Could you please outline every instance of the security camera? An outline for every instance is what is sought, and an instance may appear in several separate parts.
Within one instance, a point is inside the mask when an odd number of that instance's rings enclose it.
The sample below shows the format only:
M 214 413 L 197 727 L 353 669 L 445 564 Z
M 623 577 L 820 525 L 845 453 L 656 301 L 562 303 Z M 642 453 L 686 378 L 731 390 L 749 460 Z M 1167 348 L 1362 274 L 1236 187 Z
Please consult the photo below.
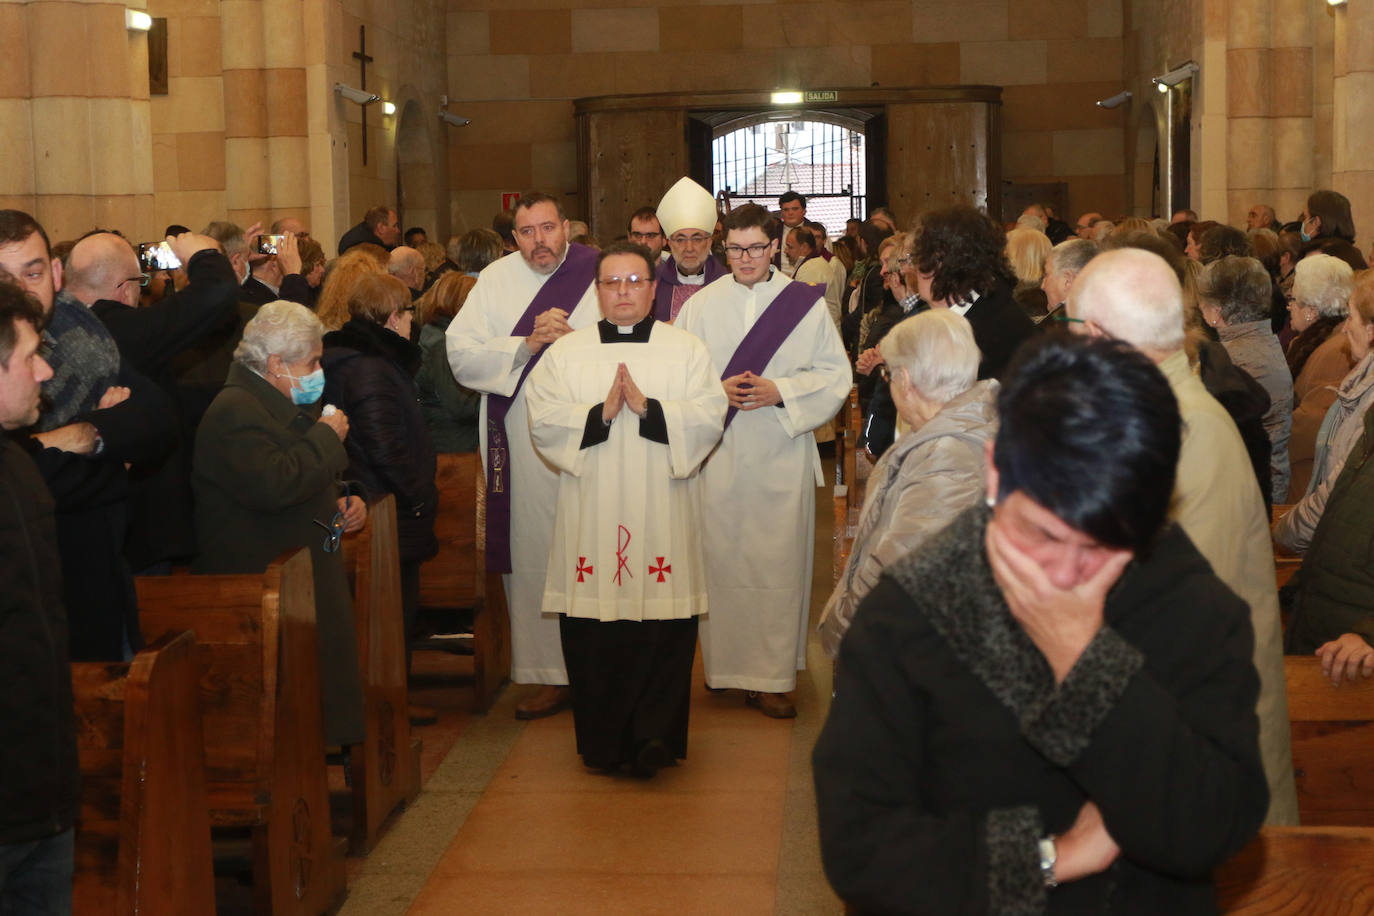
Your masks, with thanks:
M 438 111 L 438 118 L 446 124 L 457 127 L 464 127 L 471 123 L 470 119 L 454 114 L 445 110 Z
M 1114 109 L 1124 104 L 1133 97 L 1132 91 L 1124 91 L 1105 99 L 1099 100 L 1095 103 L 1097 107 L 1105 109 Z
M 336 81 L 333 88 L 337 94 L 351 101 L 361 105 L 366 105 L 382 100 L 379 95 L 355 88 Z

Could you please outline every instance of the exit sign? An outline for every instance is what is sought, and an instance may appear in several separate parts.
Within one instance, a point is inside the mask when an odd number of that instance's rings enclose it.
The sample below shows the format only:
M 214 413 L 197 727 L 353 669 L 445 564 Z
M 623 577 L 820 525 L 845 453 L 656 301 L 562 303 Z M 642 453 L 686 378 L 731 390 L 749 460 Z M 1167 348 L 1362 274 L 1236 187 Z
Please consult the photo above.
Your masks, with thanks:
M 838 98 L 838 92 L 835 90 L 813 90 L 804 92 L 804 102 L 835 102 Z

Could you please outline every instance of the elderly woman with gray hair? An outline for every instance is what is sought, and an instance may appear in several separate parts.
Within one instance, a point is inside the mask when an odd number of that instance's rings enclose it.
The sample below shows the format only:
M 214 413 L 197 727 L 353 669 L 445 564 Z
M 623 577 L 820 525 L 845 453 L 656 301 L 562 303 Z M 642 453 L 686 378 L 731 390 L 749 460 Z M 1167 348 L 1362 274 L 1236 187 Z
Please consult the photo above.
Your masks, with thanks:
M 1289 442 L 1291 431 L 1293 396 L 1292 377 L 1271 323 L 1272 297 L 1271 280 L 1263 265 L 1253 258 L 1230 255 L 1209 263 L 1199 283 L 1200 304 L 1204 318 L 1217 332 L 1222 344 L 1233 363 L 1257 381 L 1269 395 L 1270 406 L 1263 416 L 1263 427 L 1270 441 L 1271 503 L 1284 503 L 1289 489 Z
M 884 360 L 877 370 L 886 378 L 899 415 L 910 428 L 886 452 L 870 474 L 857 534 L 844 570 L 826 606 L 819 626 L 825 651 L 835 658 L 858 604 L 876 584 L 883 571 L 984 495 L 985 446 L 996 435 L 997 380 L 976 381 L 981 357 L 968 320 L 949 309 L 933 309 L 899 322 L 877 346 Z
M 1318 432 L 1329 408 L 1337 400 L 1337 387 L 1354 366 L 1349 341 L 1342 331 L 1348 311 L 1347 305 L 1353 286 L 1353 270 L 1346 262 L 1328 254 L 1312 254 L 1298 262 L 1294 270 L 1288 302 L 1289 324 L 1297 334 L 1289 343 L 1286 354 L 1292 376 L 1295 406 L 1290 443 L 1290 476 L 1289 499 L 1295 502 L 1306 494 L 1312 475 Z
M 323 325 L 311 311 L 296 303 L 277 301 L 263 306 L 246 326 L 224 386 L 205 413 L 196 436 L 193 465 L 198 553 L 192 572 L 204 574 L 262 573 L 280 553 L 302 547 L 310 547 L 314 578 L 324 737 L 327 745 L 355 744 L 363 739 L 362 696 L 352 604 L 338 542 L 343 532 L 361 528 L 367 516 L 363 496 L 345 489 L 339 479 L 349 462 L 343 443 L 350 425 L 342 411 L 321 411 L 324 378 L 321 363 Z

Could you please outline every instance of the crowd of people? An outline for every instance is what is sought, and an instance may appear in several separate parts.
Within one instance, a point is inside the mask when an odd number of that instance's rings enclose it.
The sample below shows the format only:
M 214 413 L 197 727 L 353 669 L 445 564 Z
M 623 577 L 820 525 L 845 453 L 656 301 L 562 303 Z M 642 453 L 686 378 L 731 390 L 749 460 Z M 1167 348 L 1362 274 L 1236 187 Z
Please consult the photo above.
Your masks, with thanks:
M 845 900 L 872 911 L 1001 911 L 1086 906 L 1122 912 L 1207 912 L 1210 871 L 1267 823 L 1297 822 L 1282 653 L 1317 653 L 1332 681 L 1374 675 L 1373 467 L 1374 288 L 1344 196 L 1319 189 L 1289 224 L 1256 204 L 1244 230 L 1180 211 L 1170 220 L 1083 213 L 1072 227 L 1038 204 L 1007 225 L 966 204 L 928 210 L 904 226 L 885 207 L 833 229 L 808 218 L 804 195 L 723 208 L 708 190 L 684 177 L 602 243 L 553 196 L 531 191 L 491 222 L 439 244 L 380 205 L 340 237 L 333 259 L 297 218 L 246 228 L 221 220 L 141 246 L 108 229 L 54 244 L 30 214 L 0 210 L 0 520 L 6 592 L 0 612 L 0 652 L 25 688 L 5 692 L 7 804 L 0 818 L 0 894 L 59 895 L 70 874 L 76 799 L 69 660 L 122 661 L 141 648 L 134 575 L 167 575 L 177 563 L 202 573 L 255 573 L 293 547 L 312 551 L 325 741 L 347 747 L 363 737 L 358 651 L 340 538 L 366 524 L 369 500 L 395 495 L 405 634 L 419 635 L 420 565 L 436 555 L 437 455 L 480 451 L 486 476 L 485 566 L 502 575 L 511 617 L 512 680 L 535 687 L 515 707 L 522 720 L 573 710 L 577 752 L 589 768 L 647 778 L 687 757 L 691 674 L 699 642 L 708 690 L 738 692 L 766 717 L 791 718 L 809 636 L 816 500 L 827 430 L 857 383 L 871 470 L 853 547 L 818 623 L 822 647 L 835 662 L 835 699 L 813 758 L 826 873 Z M 1275 589 L 1274 544 L 1305 557 L 1295 587 Z

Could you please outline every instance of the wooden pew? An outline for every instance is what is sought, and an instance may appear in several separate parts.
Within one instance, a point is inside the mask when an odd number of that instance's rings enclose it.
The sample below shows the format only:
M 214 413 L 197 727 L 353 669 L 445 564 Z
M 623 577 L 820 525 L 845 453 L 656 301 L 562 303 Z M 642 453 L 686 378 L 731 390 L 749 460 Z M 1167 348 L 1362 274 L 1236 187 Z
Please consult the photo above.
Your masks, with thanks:
M 255 909 L 259 913 L 317 916 L 338 904 L 344 895 L 343 858 L 332 839 L 322 730 L 312 567 L 309 550 L 301 549 L 277 558 L 262 575 L 139 577 L 137 583 L 141 625 L 145 639 L 154 640 L 169 632 L 192 628 L 196 634 L 211 828 L 251 828 Z
M 204 753 L 193 634 L 170 634 L 136 655 L 131 663 L 75 663 L 72 670 L 81 776 L 81 813 L 76 835 L 73 912 L 125 916 L 140 914 L 215 913 L 214 883 L 206 793 Z
M 1361 679 L 1334 687 L 1321 673 L 1320 660 L 1313 656 L 1286 656 L 1285 669 L 1293 755 L 1301 824 L 1310 825 L 1374 827 L 1374 679 Z
M 1374 829 L 1343 827 L 1263 827 L 1259 835 L 1236 856 L 1218 869 L 1215 879 L 1219 909 L 1224 913 L 1252 916 L 1360 916 L 1374 912 Z
M 420 788 L 420 740 L 412 738 L 407 711 L 409 705 L 405 663 L 406 647 L 401 600 L 397 525 L 394 495 L 389 494 L 369 505 L 368 522 L 362 530 L 343 538 L 344 557 L 352 591 L 365 710 L 365 736 L 362 744 L 351 749 L 353 817 L 350 847 L 355 854 L 366 854 L 374 847 L 382 826 L 393 811 L 415 798 Z
M 420 607 L 437 608 L 473 608 L 474 682 L 474 709 L 481 714 L 488 710 L 510 673 L 510 621 L 501 575 L 485 572 L 485 479 L 478 453 L 439 453 L 436 478 L 439 495 L 436 531 L 440 552 L 421 566 Z

